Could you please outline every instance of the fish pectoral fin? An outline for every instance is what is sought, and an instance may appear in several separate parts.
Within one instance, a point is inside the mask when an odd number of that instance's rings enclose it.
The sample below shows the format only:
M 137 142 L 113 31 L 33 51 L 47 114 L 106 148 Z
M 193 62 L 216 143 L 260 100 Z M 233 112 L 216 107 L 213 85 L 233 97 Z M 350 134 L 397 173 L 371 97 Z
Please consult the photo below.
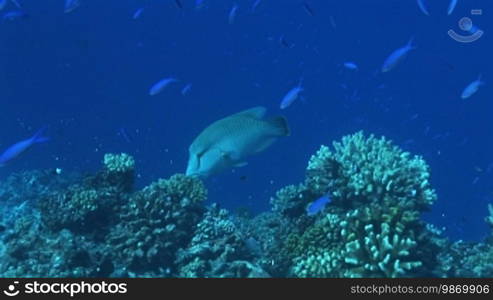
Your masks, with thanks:
M 235 164 L 234 163 L 234 167 L 243 167 L 248 165 L 248 163 L 246 162 L 239 162 Z

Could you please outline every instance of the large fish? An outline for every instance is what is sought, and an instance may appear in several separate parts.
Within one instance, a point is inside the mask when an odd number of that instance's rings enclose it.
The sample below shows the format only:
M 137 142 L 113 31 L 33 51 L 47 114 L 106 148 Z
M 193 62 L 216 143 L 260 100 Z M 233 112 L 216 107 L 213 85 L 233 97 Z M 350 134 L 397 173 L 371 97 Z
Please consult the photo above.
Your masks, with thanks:
M 214 122 L 202 131 L 195 139 L 189 148 L 189 157 L 186 175 L 190 175 L 203 177 L 207 177 L 232 167 L 246 165 L 245 159 L 250 155 L 261 152 L 271 145 L 278 137 L 287 136 L 290 134 L 287 122 L 285 118 L 281 116 L 274 117 L 269 119 L 263 119 L 266 112 L 265 107 L 256 107 L 240 112 Z

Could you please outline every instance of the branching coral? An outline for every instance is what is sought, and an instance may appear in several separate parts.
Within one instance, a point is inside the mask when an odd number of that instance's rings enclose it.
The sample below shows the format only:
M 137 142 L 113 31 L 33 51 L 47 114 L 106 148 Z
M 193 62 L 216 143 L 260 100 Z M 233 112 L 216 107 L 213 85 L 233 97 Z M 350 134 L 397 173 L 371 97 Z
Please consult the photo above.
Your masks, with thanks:
M 253 257 L 247 244 L 234 223 L 231 219 L 227 211 L 223 209 L 219 209 L 217 205 L 212 205 L 203 218 L 197 225 L 194 235 L 188 247 L 179 251 L 177 254 L 178 276 L 183 277 L 264 277 L 269 276 L 258 266 L 246 260 Z
M 386 205 L 397 202 L 402 206 L 420 210 L 427 207 L 435 201 L 436 195 L 429 182 L 430 175 L 428 166 L 422 158 L 401 150 L 383 137 L 378 139 L 371 134 L 367 139 L 361 131 L 355 134 L 343 137 L 342 142 L 333 142 L 334 153 L 326 146 L 321 147 L 308 163 L 306 185 L 315 194 L 321 194 L 330 193 L 334 202 L 346 207 L 353 208 L 365 203 L 377 202 Z
M 434 264 L 435 260 L 423 260 L 420 255 L 419 245 L 432 245 L 430 234 L 423 234 L 427 228 L 419 218 L 420 212 L 428 208 L 437 197 L 429 182 L 429 168 L 422 158 L 403 151 L 384 138 L 377 139 L 372 135 L 365 137 L 361 131 L 355 134 L 343 137 L 342 142 L 333 142 L 334 152 L 324 145 L 310 160 L 307 169 L 306 186 L 312 195 L 329 194 L 332 200 L 330 206 L 302 234 L 292 234 L 282 250 L 294 255 L 291 275 L 306 277 L 398 277 L 422 274 Z
M 414 229 L 420 228 L 416 216 L 394 211 L 387 211 L 382 216 L 382 210 L 377 204 L 373 205 L 355 210 L 351 210 L 344 214 L 337 208 L 332 207 L 323 219 L 319 220 L 302 235 L 295 252 L 299 254 L 293 261 L 294 265 L 291 271 L 293 276 L 310 277 L 393 277 L 406 276 L 419 270 L 422 265 L 414 253 L 420 241 L 415 238 Z
M 132 156 L 125 153 L 117 154 L 113 154 L 109 153 L 104 155 L 103 163 L 105 167 L 109 172 L 114 173 L 122 173 L 133 172 L 135 165 L 135 161 Z

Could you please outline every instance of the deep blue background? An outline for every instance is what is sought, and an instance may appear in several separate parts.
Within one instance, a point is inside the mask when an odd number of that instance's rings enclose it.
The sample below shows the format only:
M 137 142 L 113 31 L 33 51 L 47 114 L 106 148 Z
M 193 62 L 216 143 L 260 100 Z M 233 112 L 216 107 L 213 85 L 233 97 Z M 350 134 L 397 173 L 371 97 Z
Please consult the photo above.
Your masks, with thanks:
M 28 137 L 40 127 L 48 125 L 52 141 L 36 147 L 20 159 L 0 170 L 0 179 L 18 170 L 58 167 L 68 170 L 92 171 L 99 168 L 104 152 L 128 152 L 138 160 L 138 186 L 185 170 L 189 143 L 209 123 L 232 113 L 257 105 L 265 105 L 271 115 L 283 113 L 289 120 L 293 136 L 281 139 L 265 152 L 249 159 L 249 166 L 229 171 L 207 180 L 210 200 L 231 209 L 246 207 L 258 212 L 269 208 L 269 198 L 281 187 L 302 181 L 308 159 L 320 146 L 359 130 L 386 136 L 412 153 L 424 156 L 432 170 L 432 183 L 440 197 L 426 218 L 446 231 L 451 237 L 478 240 L 486 234 L 485 216 L 487 203 L 493 202 L 493 144 L 491 131 L 493 116 L 491 40 L 493 2 L 485 0 L 460 1 L 452 16 L 446 16 L 447 1 L 429 0 L 431 16 L 427 17 L 420 12 L 414 0 L 384 0 L 306 1 L 314 12 L 313 17 L 306 12 L 300 0 L 262 0 L 254 13 L 250 10 L 254 0 L 205 0 L 206 6 L 200 10 L 194 9 L 195 0 L 181 0 L 185 8 L 179 9 L 173 0 L 82 0 L 82 6 L 67 15 L 63 13 L 63 0 L 23 0 L 29 18 L 0 23 L 0 147 L 4 149 L 13 143 Z M 453 29 L 462 34 L 456 22 L 466 15 L 486 33 L 479 41 L 462 45 L 448 37 L 447 30 Z M 416 49 L 393 71 L 383 74 L 376 72 L 392 51 L 406 44 L 411 37 L 415 38 Z M 304 98 L 283 111 L 279 109 L 280 98 L 304 77 Z M 459 99 L 462 89 L 481 73 L 486 84 L 469 100 Z M 157 96 L 147 96 L 150 86 L 163 77 L 177 77 L 181 83 L 172 85 Z M 344 61 L 355 61 L 359 66 L 359 72 L 351 72 L 340 67 Z M 234 24 L 228 24 L 228 13 L 235 2 L 239 8 Z M 180 90 L 187 83 L 194 84 L 189 94 L 182 96 Z M 145 7 L 140 19 L 133 20 L 132 16 L 139 7 Z M 483 8 L 483 16 L 470 16 L 472 8 Z M 294 47 L 287 48 L 278 43 L 281 36 Z M 127 132 L 130 142 L 119 133 L 122 128 Z

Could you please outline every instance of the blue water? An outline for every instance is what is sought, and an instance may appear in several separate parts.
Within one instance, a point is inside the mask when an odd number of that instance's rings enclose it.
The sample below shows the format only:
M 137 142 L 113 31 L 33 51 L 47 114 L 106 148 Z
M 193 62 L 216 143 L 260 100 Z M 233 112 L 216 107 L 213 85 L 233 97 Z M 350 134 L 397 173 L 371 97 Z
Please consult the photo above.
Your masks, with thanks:
M 190 143 L 203 128 L 215 120 L 258 104 L 267 107 L 270 115 L 284 114 L 289 121 L 293 135 L 281 139 L 266 151 L 249 159 L 249 166 L 228 171 L 208 179 L 209 200 L 230 209 L 246 207 L 256 213 L 269 209 L 269 198 L 281 187 L 302 181 L 308 159 L 319 147 L 359 130 L 387 137 L 406 150 L 424 157 L 432 169 L 432 184 L 438 192 L 438 200 L 426 216 L 428 221 L 446 229 L 444 233 L 455 239 L 478 240 L 488 232 L 484 220 L 487 203 L 493 202 L 493 142 L 491 136 L 493 113 L 493 69 L 492 54 L 493 2 L 484 0 L 461 1 L 451 16 L 446 15 L 447 1 L 428 0 L 431 17 L 421 13 L 414 0 L 348 0 L 344 1 L 300 0 L 261 1 L 255 12 L 250 11 L 254 0 L 218 1 L 206 0 L 204 8 L 196 11 L 193 0 L 182 0 L 183 9 L 178 8 L 174 0 L 135 1 L 127 0 L 85 0 L 74 12 L 63 14 L 63 0 L 23 0 L 22 4 L 29 17 L 0 23 L 0 147 L 4 149 L 48 124 L 51 142 L 34 146 L 30 152 L 0 170 L 2 179 L 14 171 L 57 167 L 65 170 L 92 171 L 99 169 L 104 152 L 128 152 L 137 160 L 138 185 L 143 186 L 154 180 L 185 171 Z M 457 21 L 468 16 L 486 33 L 478 41 L 465 44 L 452 40 L 446 33 L 450 28 L 461 34 Z M 390 53 L 406 44 L 412 36 L 417 47 L 393 71 L 383 74 L 376 72 Z M 298 83 L 302 76 L 304 89 L 303 97 L 285 110 L 279 110 L 279 102 L 287 91 Z M 181 83 L 171 85 L 157 96 L 148 96 L 149 87 L 163 77 L 176 77 Z M 486 84 L 471 98 L 463 100 L 460 95 L 465 86 L 481 74 Z M 239 11 L 232 25 L 228 21 L 229 10 L 237 3 Z M 359 69 L 356 73 L 340 66 L 347 61 L 357 62 Z M 133 21 L 132 14 L 141 7 L 145 8 L 140 18 Z M 184 96 L 179 92 L 189 82 L 193 88 Z M 483 16 L 471 16 L 470 9 L 483 9 Z M 293 47 L 284 47 L 279 41 L 281 35 Z M 307 3 L 315 15 L 308 14 L 302 3 Z

